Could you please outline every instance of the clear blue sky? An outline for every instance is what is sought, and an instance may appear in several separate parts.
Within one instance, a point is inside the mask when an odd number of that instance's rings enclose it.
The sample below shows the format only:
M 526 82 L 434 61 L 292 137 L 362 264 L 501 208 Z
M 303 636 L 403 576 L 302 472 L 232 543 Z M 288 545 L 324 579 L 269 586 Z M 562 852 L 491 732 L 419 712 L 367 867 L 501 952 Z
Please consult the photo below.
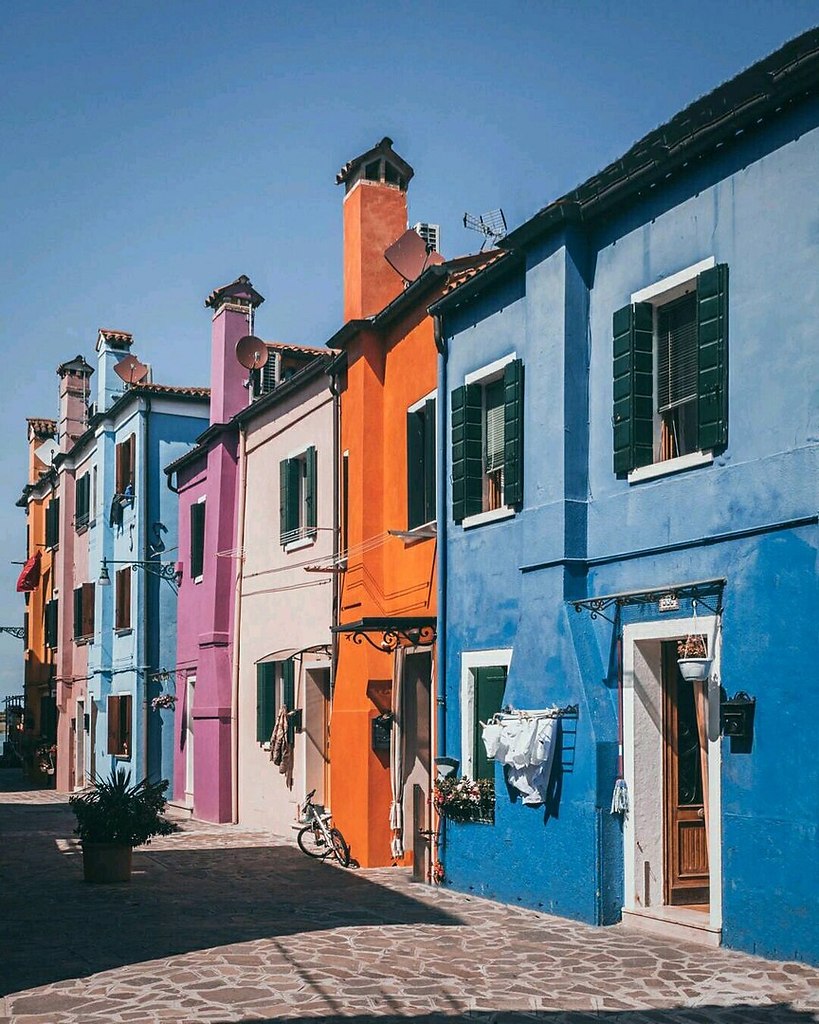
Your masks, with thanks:
M 201 303 L 211 288 L 246 272 L 267 300 L 257 319 L 257 332 L 267 338 L 322 345 L 341 323 L 341 192 L 333 182 L 338 167 L 388 134 L 417 172 L 410 189 L 410 218 L 440 222 L 447 257 L 477 249 L 481 239 L 460 227 L 462 214 L 503 207 L 511 228 L 621 154 L 630 144 L 691 101 L 819 21 L 816 0 L 628 3 L 448 1 L 344 4 L 325 2 L 45 2 L 4 5 L 0 89 L 4 138 L 0 163 L 0 343 L 3 352 L 2 457 L 0 468 L 0 536 L 6 561 L 0 568 L 0 625 L 21 623 L 24 604 L 13 588 L 24 546 L 24 513 L 13 506 L 25 482 L 25 417 L 56 415 L 56 365 L 80 352 L 91 360 L 98 326 L 133 331 L 135 353 L 153 365 L 154 381 L 181 384 L 208 383 L 209 318 Z M 20 643 L 3 634 L 0 638 L 0 693 L 22 691 Z

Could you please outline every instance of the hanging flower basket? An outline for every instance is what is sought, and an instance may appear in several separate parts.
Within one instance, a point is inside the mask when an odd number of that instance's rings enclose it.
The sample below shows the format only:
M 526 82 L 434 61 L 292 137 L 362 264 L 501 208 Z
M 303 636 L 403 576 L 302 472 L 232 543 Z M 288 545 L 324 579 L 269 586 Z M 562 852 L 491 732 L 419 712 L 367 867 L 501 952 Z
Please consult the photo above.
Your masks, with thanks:
M 466 777 L 459 779 L 451 776 L 436 780 L 433 793 L 433 800 L 438 814 L 449 820 L 462 823 L 473 822 L 494 822 L 495 791 L 493 780 L 472 780 Z
M 175 707 L 176 699 L 175 695 L 168 693 L 162 693 L 151 700 L 151 706 L 154 711 L 162 709 L 172 709 Z
M 688 681 L 704 681 L 709 677 L 713 658 L 708 656 L 705 636 L 698 634 L 691 634 L 683 640 L 679 640 L 677 644 L 678 652 L 678 664 L 681 675 Z

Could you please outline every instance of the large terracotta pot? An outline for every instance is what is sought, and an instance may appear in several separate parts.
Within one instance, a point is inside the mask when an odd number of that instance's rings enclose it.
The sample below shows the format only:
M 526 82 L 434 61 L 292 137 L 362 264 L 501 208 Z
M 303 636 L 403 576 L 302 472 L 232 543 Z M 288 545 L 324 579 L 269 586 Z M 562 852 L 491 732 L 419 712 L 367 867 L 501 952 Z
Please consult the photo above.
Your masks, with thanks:
M 132 860 L 132 847 L 127 845 L 108 843 L 82 843 L 83 858 L 84 880 L 88 882 L 101 883 L 129 882 L 131 878 Z

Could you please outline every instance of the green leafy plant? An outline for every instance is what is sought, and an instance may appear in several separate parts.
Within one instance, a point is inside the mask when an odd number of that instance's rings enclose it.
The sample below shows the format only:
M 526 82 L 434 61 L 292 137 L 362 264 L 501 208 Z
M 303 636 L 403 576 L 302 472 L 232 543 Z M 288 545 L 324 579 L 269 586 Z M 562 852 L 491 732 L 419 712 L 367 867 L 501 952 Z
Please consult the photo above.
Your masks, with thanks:
M 434 804 L 439 814 L 448 819 L 461 822 L 494 820 L 495 793 L 494 780 L 484 779 L 474 780 L 464 777 L 459 779 L 450 776 L 436 780 L 433 795 Z
M 177 830 L 177 826 L 162 816 L 166 805 L 165 793 L 169 785 L 168 779 L 150 783 L 146 778 L 132 786 L 130 782 L 130 773 L 123 768 L 118 768 L 106 779 L 95 778 L 91 790 L 70 798 L 69 803 L 77 819 L 75 833 L 83 843 L 108 843 L 137 846 L 149 843 L 154 836 L 167 835 Z

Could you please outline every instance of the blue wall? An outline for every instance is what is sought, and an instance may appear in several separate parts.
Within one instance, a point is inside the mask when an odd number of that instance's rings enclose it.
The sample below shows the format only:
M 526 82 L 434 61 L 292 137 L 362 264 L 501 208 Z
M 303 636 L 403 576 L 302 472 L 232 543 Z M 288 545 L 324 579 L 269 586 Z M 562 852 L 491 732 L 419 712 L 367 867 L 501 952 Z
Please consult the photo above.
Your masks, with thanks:
M 813 100 L 706 160 L 597 226 L 552 234 L 526 251 L 526 265 L 445 317 L 448 391 L 461 385 L 466 374 L 514 351 L 525 365 L 524 508 L 512 519 L 468 529 L 453 524 L 448 494 L 446 552 L 445 652 L 448 755 L 460 756 L 459 686 L 463 651 L 513 647 L 506 696 L 517 707 L 580 703 L 573 763 L 565 766 L 558 817 L 510 803 L 498 770 L 496 825 L 447 825 L 444 863 L 452 886 L 598 923 L 616 921 L 623 902 L 623 854 L 619 823 L 608 812 L 617 754 L 616 673 L 611 625 L 575 613 L 568 599 L 726 576 L 721 681 L 728 693 L 743 689 L 758 697 L 753 748 L 741 755 L 723 741 L 722 795 L 723 941 L 730 946 L 783 957 L 819 960 L 819 904 L 811 876 L 819 853 L 819 774 L 807 725 L 818 719 L 816 524 L 786 525 L 816 515 L 817 504 L 819 241 L 814 172 L 819 164 L 819 105 Z M 729 441 L 710 465 L 636 484 L 615 477 L 612 467 L 612 315 L 638 290 L 708 257 L 729 265 Z M 652 613 L 645 608 L 624 610 L 625 621 L 646 620 Z M 451 453 L 447 436 L 441 470 L 449 480 Z M 756 534 L 716 542 L 717 536 L 751 530 Z M 441 396 L 449 423 L 449 394 Z

